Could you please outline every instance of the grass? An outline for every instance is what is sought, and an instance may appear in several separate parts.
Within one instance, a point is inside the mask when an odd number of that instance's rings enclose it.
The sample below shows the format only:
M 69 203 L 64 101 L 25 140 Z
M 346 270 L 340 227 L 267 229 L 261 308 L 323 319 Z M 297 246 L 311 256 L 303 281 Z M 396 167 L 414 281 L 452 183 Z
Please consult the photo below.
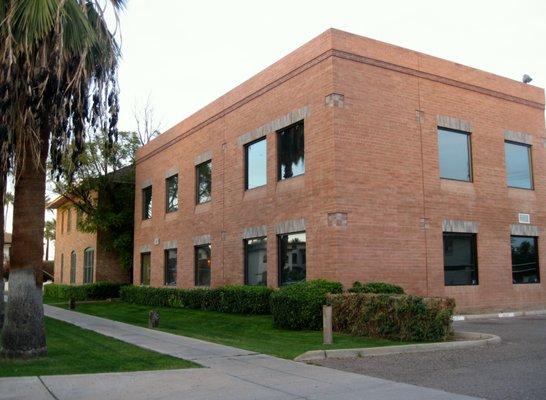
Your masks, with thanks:
M 31 360 L 16 360 L 0 359 L 0 377 L 70 374 L 109 372 L 119 372 L 151 370 L 176 369 L 198 367 L 198 365 L 192 362 L 168 356 L 134 346 L 67 323 L 46 317 L 45 321 L 48 352 L 48 357 Z
M 308 350 L 327 349 L 358 348 L 382 346 L 405 344 L 406 343 L 379 339 L 373 339 L 342 334 L 334 334 L 334 344 L 325 346 L 322 342 L 322 332 L 314 331 L 293 331 L 274 329 L 272 322 L 272 317 L 268 315 L 238 315 L 208 311 L 194 310 L 178 308 L 161 308 L 131 304 L 118 301 L 77 304 L 76 311 L 127 323 L 147 327 L 148 313 L 152 308 L 160 312 L 160 329 L 171 333 L 200 339 L 285 358 L 292 359 Z

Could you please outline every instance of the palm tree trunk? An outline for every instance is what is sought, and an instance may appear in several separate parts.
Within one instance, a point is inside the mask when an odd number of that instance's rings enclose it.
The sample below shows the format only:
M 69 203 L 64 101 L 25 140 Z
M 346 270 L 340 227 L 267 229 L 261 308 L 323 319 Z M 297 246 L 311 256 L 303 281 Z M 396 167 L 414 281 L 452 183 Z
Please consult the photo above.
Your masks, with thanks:
M 45 203 L 46 160 L 48 151 L 49 134 L 44 130 L 41 141 L 41 149 L 39 163 L 33 159 L 30 144 L 26 149 L 26 157 L 19 158 L 16 167 L 16 174 L 12 241 L 10 265 L 10 287 L 5 316 L 5 320 L 0 342 L 3 356 L 14 358 L 27 358 L 43 356 L 47 354 L 45 335 L 42 296 L 42 273 Z
M 5 307 L 4 302 L 4 281 L 3 277 L 4 253 L 4 236 L 5 228 L 4 226 L 5 222 L 4 215 L 5 214 L 1 213 L 0 218 L 0 276 L 0 333 L 3 327 Z M 3 204 L 4 199 L 4 195 L 6 188 L 6 178 L 1 176 L 4 175 L 0 173 L 0 204 Z

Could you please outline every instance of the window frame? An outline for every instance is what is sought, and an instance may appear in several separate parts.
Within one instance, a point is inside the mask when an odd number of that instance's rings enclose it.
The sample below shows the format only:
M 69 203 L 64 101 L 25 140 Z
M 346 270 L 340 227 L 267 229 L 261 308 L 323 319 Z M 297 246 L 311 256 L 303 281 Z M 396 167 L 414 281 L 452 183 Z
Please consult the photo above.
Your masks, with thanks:
M 443 259 L 444 281 L 444 287 L 465 286 L 479 286 L 479 275 L 478 252 L 477 237 L 477 233 L 463 232 L 443 232 L 442 238 L 443 238 L 442 245 L 443 243 L 443 253 L 444 261 Z M 476 279 L 476 283 L 450 284 L 446 284 L 446 276 L 445 253 L 445 240 L 446 236 L 459 237 L 471 237 L 471 256 L 473 261 L 473 265 L 475 272 Z
M 244 187 L 245 191 L 250 190 L 256 189 L 262 187 L 267 186 L 267 136 L 263 136 L 259 138 L 245 144 L 244 147 Z M 265 155 L 265 183 L 261 185 L 249 188 L 249 161 L 248 152 L 250 147 L 262 141 L 265 141 L 265 146 L 266 150 Z
M 212 247 L 210 243 L 198 245 L 194 245 L 194 287 L 210 287 L 212 283 Z M 209 265 L 210 272 L 209 281 L 208 285 L 201 285 L 198 283 L 199 271 L 198 260 L 199 262 L 198 253 L 199 249 L 204 248 L 209 247 L 209 253 L 210 267 Z
M 143 252 L 139 254 L 141 254 L 140 261 L 140 265 L 141 269 L 140 274 L 140 284 L 144 286 L 149 286 L 151 281 L 151 252 L 147 251 L 149 252 Z M 143 272 L 144 270 L 143 266 L 144 264 L 143 262 L 144 256 L 148 256 L 149 258 L 148 273 L 148 282 L 144 284 L 144 276 Z
M 196 165 L 195 166 L 195 204 L 197 205 L 210 203 L 212 200 L 212 159 L 207 160 Z M 202 165 L 209 164 L 210 162 L 210 169 L 211 173 L 210 178 L 210 192 L 209 196 L 210 198 L 206 201 L 200 202 L 199 190 L 200 176 L 199 169 Z
M 178 173 L 172 175 L 165 178 L 165 211 L 166 213 L 170 213 L 175 212 L 179 210 L 179 182 L 179 177 Z M 176 178 L 176 206 L 172 208 L 174 209 L 169 209 L 169 182 L 174 178 Z
M 504 140 L 505 148 L 505 167 L 506 181 L 507 187 L 515 189 L 530 190 L 535 190 L 534 183 L 534 175 L 533 162 L 532 149 L 532 145 L 530 144 L 508 140 Z M 506 143 L 519 146 L 527 148 L 528 159 L 528 163 L 530 182 L 530 188 L 508 185 L 508 160 L 506 152 Z
M 148 220 L 152 218 L 153 214 L 153 185 L 149 185 L 141 189 L 142 199 L 142 220 Z M 147 199 L 146 193 L 149 189 L 150 195 L 150 207 L 149 205 L 150 211 L 149 215 L 148 217 L 147 211 L 148 207 L 146 207 Z
M 439 175 L 440 179 L 455 181 L 460 182 L 466 182 L 473 183 L 474 181 L 473 165 L 472 148 L 472 132 L 465 131 L 448 128 L 437 126 L 438 155 L 438 163 Z M 466 135 L 467 141 L 468 162 L 469 180 L 463 179 L 451 178 L 442 176 L 441 165 L 441 153 L 439 143 L 439 132 L 442 131 L 449 132 L 457 134 Z
M 267 276 L 268 268 L 266 263 L 266 279 L 263 284 L 253 285 L 249 283 L 248 257 L 248 241 L 252 240 L 265 239 L 266 255 L 267 258 L 268 236 L 260 236 L 258 237 L 246 238 L 243 240 L 244 270 L 244 284 L 251 286 L 267 286 Z
M 541 284 L 540 270 L 540 266 L 539 243 L 539 236 L 517 235 L 510 235 L 510 241 L 511 259 L 512 281 L 512 285 L 516 285 Z M 514 282 L 514 264 L 513 259 L 512 246 L 511 242 L 513 237 L 524 238 L 533 238 L 534 240 L 535 252 L 536 256 L 537 282 Z
M 307 281 L 307 264 L 305 261 L 305 277 L 303 280 L 291 282 L 282 282 L 282 268 L 283 262 L 282 264 L 281 249 L 281 241 L 283 236 L 287 236 L 301 234 L 305 234 L 305 248 L 307 252 L 307 233 L 304 229 L 304 231 L 292 232 L 280 234 L 277 235 L 277 278 L 279 287 L 286 286 L 298 282 Z
M 164 249 L 164 286 L 175 287 L 177 286 L 178 274 L 178 253 L 177 248 L 172 248 L 168 249 Z M 168 283 L 167 277 L 168 269 L 169 252 L 170 252 L 174 251 L 176 256 L 177 257 L 174 257 L 175 262 L 174 275 L 174 283 Z
M 282 128 L 276 131 L 276 150 L 277 152 L 276 157 L 277 167 L 276 165 L 277 173 L 277 182 L 279 182 L 305 175 L 306 171 L 305 162 L 305 123 L 303 119 Z M 280 137 L 283 132 L 292 128 L 301 124 L 303 132 L 303 154 L 304 152 L 303 161 L 303 172 L 297 175 L 294 175 L 288 178 L 282 178 L 282 170 L 280 158 L 281 153 L 280 149 L 281 145 Z

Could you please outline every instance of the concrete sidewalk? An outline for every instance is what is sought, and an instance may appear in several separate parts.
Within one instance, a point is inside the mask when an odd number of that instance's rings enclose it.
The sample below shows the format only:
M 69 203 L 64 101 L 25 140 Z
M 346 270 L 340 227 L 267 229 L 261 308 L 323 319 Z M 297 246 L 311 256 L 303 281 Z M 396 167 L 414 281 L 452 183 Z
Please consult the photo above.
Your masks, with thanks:
M 359 399 L 402 399 L 406 400 L 447 399 L 472 399 L 468 397 L 436 390 L 290 361 L 235 348 L 139 327 L 49 306 L 45 306 L 46 315 L 145 348 L 196 362 L 208 368 L 197 369 L 84 375 L 52 376 L 21 378 L 0 378 L 0 399 L 45 399 L 49 400 L 104 399 L 165 399 L 169 398 L 186 399 L 307 399 L 311 400 L 328 399 L 354 400 Z

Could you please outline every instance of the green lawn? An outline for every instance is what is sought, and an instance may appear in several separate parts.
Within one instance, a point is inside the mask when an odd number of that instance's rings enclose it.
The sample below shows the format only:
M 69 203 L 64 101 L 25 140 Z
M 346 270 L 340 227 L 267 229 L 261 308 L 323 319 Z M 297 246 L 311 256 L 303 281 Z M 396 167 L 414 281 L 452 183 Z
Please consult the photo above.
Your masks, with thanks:
M 14 360 L 0 359 L 0 377 L 91 373 L 173 369 L 199 367 L 191 362 L 149 351 L 75 326 L 67 323 L 45 317 L 48 352 L 48 357 L 32 360 Z
M 334 334 L 334 345 L 322 345 L 322 332 L 312 331 L 293 331 L 274 329 L 271 316 L 256 316 L 238 315 L 207 311 L 193 310 L 177 308 L 161 308 L 136 305 L 117 301 L 80 304 L 76 305 L 76 311 L 141 326 L 147 326 L 148 314 L 152 308 L 160 312 L 160 329 L 171 333 L 200 339 L 285 358 L 292 359 L 308 350 L 370 347 L 405 344 L 401 342 L 352 336 L 341 334 Z

